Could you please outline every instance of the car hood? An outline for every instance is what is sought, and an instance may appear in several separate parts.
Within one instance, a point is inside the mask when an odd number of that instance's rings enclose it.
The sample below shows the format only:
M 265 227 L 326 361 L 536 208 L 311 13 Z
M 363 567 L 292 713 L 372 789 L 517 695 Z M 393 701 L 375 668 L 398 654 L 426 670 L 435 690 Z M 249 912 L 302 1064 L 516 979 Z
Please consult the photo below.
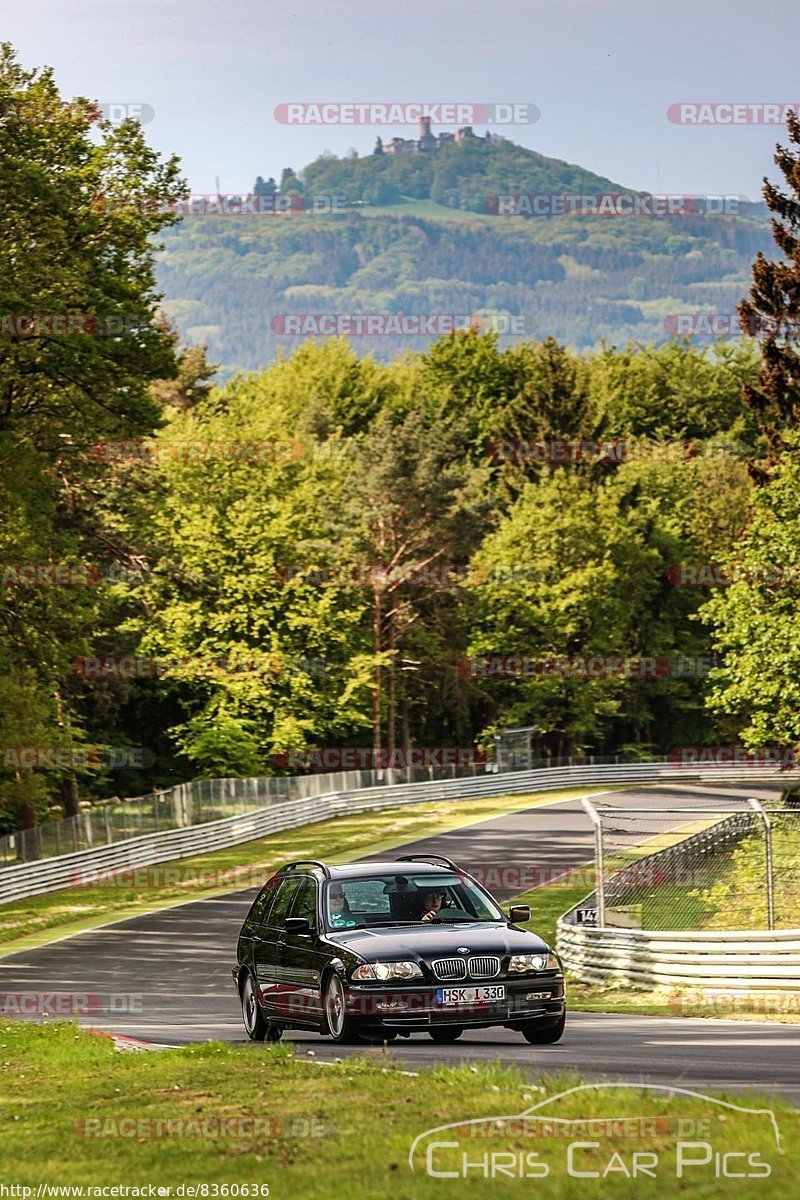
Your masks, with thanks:
M 331 932 L 327 934 L 329 940 L 340 946 L 345 947 L 367 961 L 374 961 L 385 957 L 429 961 L 433 958 L 459 956 L 459 948 L 465 947 L 471 955 L 493 954 L 502 956 L 513 953 L 541 953 L 547 950 L 547 944 L 537 935 L 513 925 L 492 925 L 481 923 L 460 923 L 456 925 L 421 925 L 416 923 L 408 926 L 361 928 Z

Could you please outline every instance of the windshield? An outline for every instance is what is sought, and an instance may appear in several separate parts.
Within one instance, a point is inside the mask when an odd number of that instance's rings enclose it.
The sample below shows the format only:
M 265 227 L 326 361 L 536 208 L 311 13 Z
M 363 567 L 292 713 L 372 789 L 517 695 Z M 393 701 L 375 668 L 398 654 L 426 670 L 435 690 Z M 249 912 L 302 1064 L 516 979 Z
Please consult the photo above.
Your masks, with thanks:
M 407 874 L 383 873 L 332 881 L 328 884 L 325 901 L 326 923 L 330 930 L 369 926 L 416 923 L 423 925 L 450 924 L 480 921 L 507 921 L 500 908 L 470 880 L 453 872 L 415 874 L 411 869 Z

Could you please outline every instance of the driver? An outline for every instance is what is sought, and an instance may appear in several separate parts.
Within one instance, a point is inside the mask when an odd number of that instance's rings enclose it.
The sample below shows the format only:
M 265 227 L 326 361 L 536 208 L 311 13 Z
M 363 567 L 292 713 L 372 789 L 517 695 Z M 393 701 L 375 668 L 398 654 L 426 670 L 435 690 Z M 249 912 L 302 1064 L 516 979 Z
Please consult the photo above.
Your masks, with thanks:
M 427 922 L 436 919 L 443 905 L 444 897 L 444 893 L 440 891 L 429 891 L 424 894 L 423 903 L 423 914 L 420 919 Z
M 341 884 L 334 883 L 329 887 L 328 897 L 330 920 L 331 925 L 335 927 L 355 924 L 352 919 L 348 902 L 343 892 Z

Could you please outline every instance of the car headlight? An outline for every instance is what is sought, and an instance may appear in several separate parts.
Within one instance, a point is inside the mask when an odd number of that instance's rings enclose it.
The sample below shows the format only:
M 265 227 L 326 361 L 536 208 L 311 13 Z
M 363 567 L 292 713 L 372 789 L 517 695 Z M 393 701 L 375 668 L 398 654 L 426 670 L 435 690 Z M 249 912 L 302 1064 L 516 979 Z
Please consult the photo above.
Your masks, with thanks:
M 550 951 L 543 954 L 515 954 L 511 956 L 508 969 L 509 973 L 521 973 L 533 971 L 555 970 L 559 969 L 559 963 L 555 954 Z
M 353 971 L 352 976 L 353 980 L 375 980 L 408 979 L 422 977 L 422 970 L 416 962 L 410 961 L 380 962 L 362 964 Z

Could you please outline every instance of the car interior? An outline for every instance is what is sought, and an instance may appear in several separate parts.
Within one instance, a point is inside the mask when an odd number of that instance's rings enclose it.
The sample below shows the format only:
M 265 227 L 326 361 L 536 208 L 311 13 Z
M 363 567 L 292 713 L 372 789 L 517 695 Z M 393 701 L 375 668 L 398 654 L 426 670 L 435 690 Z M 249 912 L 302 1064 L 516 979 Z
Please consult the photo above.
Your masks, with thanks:
M 346 899 L 347 918 L 359 925 L 377 925 L 388 921 L 418 923 L 426 911 L 425 895 L 432 890 L 443 893 L 443 904 L 437 915 L 440 921 L 477 919 L 479 915 L 458 886 L 449 886 L 439 880 L 423 877 L 416 879 L 403 875 L 398 875 L 389 880 L 381 879 L 347 880 L 341 885 Z

